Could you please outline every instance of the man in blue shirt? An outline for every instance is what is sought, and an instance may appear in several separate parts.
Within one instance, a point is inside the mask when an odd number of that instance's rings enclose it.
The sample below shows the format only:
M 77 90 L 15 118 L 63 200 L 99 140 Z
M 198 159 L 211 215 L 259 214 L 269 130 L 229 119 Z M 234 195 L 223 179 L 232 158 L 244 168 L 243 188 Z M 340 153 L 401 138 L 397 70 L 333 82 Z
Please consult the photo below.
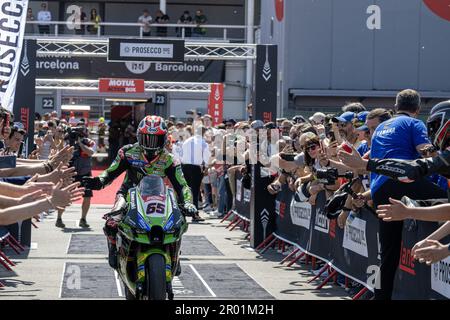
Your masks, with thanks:
M 395 117 L 379 125 L 373 133 L 370 158 L 375 159 L 390 159 L 414 160 L 421 157 L 421 150 L 431 146 L 425 124 L 416 118 L 420 112 L 421 97 L 415 90 L 404 90 L 397 95 L 396 106 L 397 113 Z M 403 224 L 402 222 L 385 222 L 380 220 L 379 233 L 381 248 L 380 287 L 375 289 L 375 300 L 388 300 L 392 298 L 393 285 L 396 271 L 399 264 Z M 371 190 L 372 198 L 376 207 L 383 204 L 389 204 L 389 198 L 400 199 L 404 196 L 419 200 L 430 199 L 446 198 L 446 193 L 436 185 L 426 179 L 422 179 L 409 184 L 402 183 L 388 178 L 389 177 L 371 173 Z

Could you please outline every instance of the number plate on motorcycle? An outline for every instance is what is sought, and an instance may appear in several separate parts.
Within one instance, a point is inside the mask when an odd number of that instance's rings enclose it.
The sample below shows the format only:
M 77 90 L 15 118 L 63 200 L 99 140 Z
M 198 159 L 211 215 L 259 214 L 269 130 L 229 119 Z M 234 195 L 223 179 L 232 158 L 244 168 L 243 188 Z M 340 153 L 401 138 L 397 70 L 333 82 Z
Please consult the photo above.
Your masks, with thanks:
M 165 203 L 161 201 L 156 201 L 152 200 L 154 201 L 146 202 L 146 214 L 153 217 L 164 217 L 165 215 Z

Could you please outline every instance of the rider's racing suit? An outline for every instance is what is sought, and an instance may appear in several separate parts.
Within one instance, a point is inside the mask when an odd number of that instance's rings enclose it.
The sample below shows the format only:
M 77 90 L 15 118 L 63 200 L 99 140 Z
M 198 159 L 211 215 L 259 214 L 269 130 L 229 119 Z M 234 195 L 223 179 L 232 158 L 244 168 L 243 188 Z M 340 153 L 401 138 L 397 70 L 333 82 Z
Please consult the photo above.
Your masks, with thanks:
M 418 180 L 419 179 L 436 173 L 446 177 L 446 178 L 450 179 L 450 151 L 445 151 L 436 157 L 432 158 L 421 159 L 410 161 L 405 160 L 387 159 L 380 160 L 378 159 L 369 159 L 367 166 L 367 170 L 378 174 L 387 176 L 393 179 L 406 182 Z
M 118 210 L 125 203 L 124 199 L 129 189 L 137 186 L 143 177 L 147 175 L 157 175 L 163 178 L 168 177 L 178 197 L 178 202 L 186 207 L 188 205 L 192 207 L 192 193 L 182 173 L 181 165 L 176 162 L 173 155 L 164 149 L 153 161 L 149 162 L 146 160 L 144 151 L 138 143 L 122 147 L 119 151 L 117 156 L 109 168 L 104 171 L 99 177 L 86 179 L 85 182 L 87 186 L 94 190 L 101 190 L 126 171 L 126 175 L 122 185 L 117 194 L 115 203 L 112 211 Z M 111 244 L 115 246 L 115 236 L 117 232 L 117 225 L 124 218 L 122 213 L 108 219 L 104 230 Z

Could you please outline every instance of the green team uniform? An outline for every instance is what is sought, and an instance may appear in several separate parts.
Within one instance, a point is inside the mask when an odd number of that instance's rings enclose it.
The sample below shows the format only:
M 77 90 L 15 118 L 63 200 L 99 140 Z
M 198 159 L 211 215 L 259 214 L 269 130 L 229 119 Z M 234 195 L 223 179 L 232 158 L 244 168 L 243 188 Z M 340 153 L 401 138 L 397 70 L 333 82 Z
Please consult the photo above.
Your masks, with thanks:
M 101 183 L 103 188 L 108 185 L 119 176 L 126 171 L 126 175 L 122 185 L 117 194 L 122 194 L 126 196 L 129 189 L 137 186 L 143 177 L 149 175 L 157 175 L 163 178 L 168 177 L 178 197 L 179 203 L 192 203 L 192 193 L 183 175 L 181 165 L 176 162 L 173 155 L 168 152 L 164 149 L 156 160 L 149 163 L 145 158 L 143 148 L 137 144 L 124 146 L 120 149 L 116 158 L 109 168 L 104 171 L 99 177 Z

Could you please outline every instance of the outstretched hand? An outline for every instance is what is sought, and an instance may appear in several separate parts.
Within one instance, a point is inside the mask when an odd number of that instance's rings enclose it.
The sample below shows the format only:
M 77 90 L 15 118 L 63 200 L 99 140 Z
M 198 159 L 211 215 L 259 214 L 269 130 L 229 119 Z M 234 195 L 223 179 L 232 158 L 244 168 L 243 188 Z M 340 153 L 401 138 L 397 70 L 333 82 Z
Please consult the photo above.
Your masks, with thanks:
M 351 146 L 352 152 L 353 153 L 349 153 L 341 149 L 338 153 L 338 157 L 344 165 L 351 168 L 355 170 L 362 170 L 366 169 L 366 165 L 367 165 L 365 161 L 360 155 L 353 145 Z
M 450 252 L 447 245 L 442 245 L 439 241 L 433 240 L 425 240 L 422 248 L 415 250 L 414 254 L 414 258 L 421 263 L 425 263 L 429 265 L 436 263 L 450 256 Z
M 383 205 L 378 206 L 377 213 L 379 218 L 387 222 L 397 221 L 401 221 L 409 218 L 409 211 L 412 210 L 403 203 L 401 201 L 390 198 L 389 200 L 391 204 Z

